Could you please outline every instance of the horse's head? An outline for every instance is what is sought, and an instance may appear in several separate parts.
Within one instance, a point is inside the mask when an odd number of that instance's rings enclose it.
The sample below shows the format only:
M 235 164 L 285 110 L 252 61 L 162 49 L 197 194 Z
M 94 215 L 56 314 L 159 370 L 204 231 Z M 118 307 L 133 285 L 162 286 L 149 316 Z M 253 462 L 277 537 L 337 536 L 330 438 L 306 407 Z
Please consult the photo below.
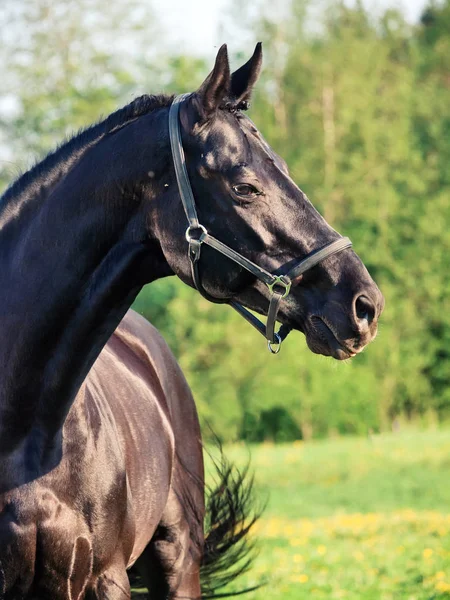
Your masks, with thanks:
M 213 70 L 196 93 L 186 98 L 180 108 L 179 120 L 189 179 L 192 187 L 199 221 L 209 234 L 268 272 L 279 274 L 287 273 L 299 260 L 339 239 L 339 234 L 329 226 L 290 177 L 285 162 L 271 150 L 254 125 L 241 111 L 247 107 L 252 89 L 258 77 L 262 59 L 261 46 L 257 45 L 253 58 L 236 72 L 231 74 L 225 45 L 219 50 Z M 304 332 L 311 351 L 344 360 L 362 350 L 376 335 L 378 318 L 383 308 L 384 298 L 361 261 L 350 247 L 326 257 L 303 274 L 293 279 L 289 295 L 280 301 L 277 319 L 287 326 Z M 216 249 L 202 243 L 201 259 L 197 265 L 197 282 L 189 266 L 184 231 L 188 225 L 177 190 L 176 199 L 171 206 L 171 219 L 165 219 L 165 231 L 161 239 L 170 240 L 169 246 L 162 241 L 162 249 L 172 269 L 184 280 L 217 301 L 236 301 L 262 314 L 268 314 L 270 293 L 266 284 L 249 271 Z

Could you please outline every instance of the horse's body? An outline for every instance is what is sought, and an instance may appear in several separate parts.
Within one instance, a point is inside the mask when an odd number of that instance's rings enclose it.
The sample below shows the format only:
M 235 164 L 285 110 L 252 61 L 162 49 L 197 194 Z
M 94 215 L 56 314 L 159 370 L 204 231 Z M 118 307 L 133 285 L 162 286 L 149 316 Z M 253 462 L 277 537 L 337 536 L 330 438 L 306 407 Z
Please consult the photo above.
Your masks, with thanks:
M 0 203 L 0 600 L 118 600 L 130 597 L 126 570 L 135 560 L 153 600 L 200 597 L 199 570 L 201 563 L 210 571 L 215 558 L 222 567 L 224 553 L 238 546 L 246 531 L 242 509 L 248 499 L 239 477 L 229 494 L 226 485 L 219 486 L 218 500 L 211 503 L 214 515 L 210 537 L 203 541 L 203 473 L 198 424 L 193 401 L 182 374 L 160 337 L 138 317 L 128 315 L 117 330 L 142 285 L 174 273 L 215 302 L 234 302 L 279 320 L 286 326 L 303 332 L 312 351 L 342 359 L 356 355 L 374 338 L 384 299 L 357 255 L 344 244 L 289 176 L 285 162 L 272 151 L 240 109 L 246 107 L 262 63 L 259 44 L 251 60 L 231 75 L 225 46 L 219 51 L 214 69 L 198 91 L 178 105 L 179 142 L 184 146 L 188 176 L 204 233 L 211 230 L 221 243 L 219 255 L 211 245 L 200 252 L 202 240 L 189 235 L 189 255 L 194 266 L 191 272 L 185 235 L 186 223 L 172 157 L 168 120 L 172 97 L 143 97 L 72 139 L 12 185 Z M 293 276 L 307 255 L 322 258 L 298 278 Z M 288 298 L 269 282 L 292 275 Z M 335 248 L 338 241 L 339 254 L 321 254 L 324 248 Z M 270 278 L 254 277 L 259 265 Z M 246 257 L 246 270 L 236 256 Z
M 2 556 L 1 577 L 6 579 L 7 599 L 27 597 L 60 599 L 77 598 L 84 587 L 102 598 L 126 598 L 129 591 L 125 570 L 141 556 L 141 565 L 157 598 L 162 587 L 163 565 L 158 574 L 158 545 L 165 544 L 164 556 L 173 558 L 174 586 L 181 595 L 199 596 L 198 575 L 202 529 L 198 516 L 203 514 L 203 469 L 200 434 L 194 402 L 186 382 L 174 358 L 161 337 L 142 317 L 130 311 L 105 346 L 77 395 L 64 424 L 61 462 L 46 475 L 21 486 L 25 466 L 16 463 L 26 457 L 21 449 L 12 457 L 10 491 L 3 494 L 0 518 L 0 538 L 2 546 L 14 539 L 14 550 L 9 557 Z M 191 476 L 190 493 L 199 515 L 178 504 L 185 493 L 179 484 Z M 177 452 L 182 458 L 183 465 L 178 461 Z

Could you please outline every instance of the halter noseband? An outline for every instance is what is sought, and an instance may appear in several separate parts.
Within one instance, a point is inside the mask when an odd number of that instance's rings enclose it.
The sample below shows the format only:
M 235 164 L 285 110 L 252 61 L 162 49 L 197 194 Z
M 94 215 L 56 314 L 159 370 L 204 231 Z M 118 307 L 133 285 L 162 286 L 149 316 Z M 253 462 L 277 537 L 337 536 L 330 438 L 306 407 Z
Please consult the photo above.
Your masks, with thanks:
M 189 245 L 188 254 L 190 260 L 192 277 L 195 286 L 202 296 L 211 302 L 220 303 L 228 303 L 267 339 L 269 350 L 273 353 L 278 353 L 282 342 L 292 329 L 283 324 L 276 333 L 275 326 L 281 300 L 289 295 L 293 280 L 297 283 L 305 272 L 329 256 L 337 253 L 353 245 L 348 237 L 343 237 L 317 250 L 313 251 L 299 261 L 284 275 L 275 275 L 262 268 L 210 235 L 204 226 L 199 223 L 193 194 L 187 170 L 181 136 L 179 116 L 180 105 L 191 94 L 182 94 L 175 98 L 170 108 L 169 115 L 169 133 L 173 160 L 180 195 L 189 225 L 185 235 Z M 202 286 L 198 266 L 203 243 L 210 246 L 244 268 L 265 284 L 269 290 L 269 307 L 266 325 L 242 305 L 234 300 L 229 301 L 216 298 L 208 294 Z

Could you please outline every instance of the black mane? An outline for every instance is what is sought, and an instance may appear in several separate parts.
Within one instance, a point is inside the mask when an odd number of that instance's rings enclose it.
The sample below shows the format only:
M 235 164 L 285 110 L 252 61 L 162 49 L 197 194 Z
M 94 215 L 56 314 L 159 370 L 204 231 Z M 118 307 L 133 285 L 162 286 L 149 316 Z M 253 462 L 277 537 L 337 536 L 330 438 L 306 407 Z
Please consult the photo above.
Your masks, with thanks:
M 17 205 L 26 198 L 38 194 L 54 185 L 61 177 L 67 174 L 84 153 L 88 149 L 97 143 L 101 138 L 114 130 L 124 126 L 131 121 L 155 110 L 170 105 L 174 96 L 162 95 L 144 95 L 137 98 L 127 105 L 119 109 L 100 122 L 81 130 L 68 140 L 63 141 L 58 147 L 17 179 L 5 192 L 1 198 L 1 203 L 4 207 L 12 202 Z

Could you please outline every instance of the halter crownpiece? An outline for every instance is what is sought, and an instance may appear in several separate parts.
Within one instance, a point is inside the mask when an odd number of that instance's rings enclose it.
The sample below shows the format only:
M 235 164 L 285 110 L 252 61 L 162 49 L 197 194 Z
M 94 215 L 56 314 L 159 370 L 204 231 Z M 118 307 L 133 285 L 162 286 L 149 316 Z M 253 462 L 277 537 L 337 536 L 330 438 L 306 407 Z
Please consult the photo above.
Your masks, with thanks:
M 347 237 L 343 237 L 319 249 L 313 251 L 298 261 L 285 275 L 276 275 L 267 271 L 209 234 L 206 228 L 199 222 L 193 193 L 190 183 L 182 144 L 179 115 L 180 105 L 191 94 L 182 94 L 175 98 L 170 108 L 169 115 L 169 134 L 173 160 L 180 195 L 186 216 L 189 224 L 185 235 L 188 245 L 188 255 L 190 260 L 193 283 L 202 296 L 213 303 L 228 303 L 266 338 L 269 350 L 275 354 L 279 352 L 282 342 L 292 329 L 283 324 L 276 333 L 275 326 L 281 301 L 289 295 L 294 279 L 297 284 L 302 274 L 328 257 L 352 246 L 352 242 Z M 248 271 L 267 286 L 269 291 L 269 306 L 266 325 L 241 304 L 234 300 L 229 301 L 216 298 L 207 293 L 202 286 L 198 267 L 201 254 L 201 248 L 203 244 L 210 246 Z

